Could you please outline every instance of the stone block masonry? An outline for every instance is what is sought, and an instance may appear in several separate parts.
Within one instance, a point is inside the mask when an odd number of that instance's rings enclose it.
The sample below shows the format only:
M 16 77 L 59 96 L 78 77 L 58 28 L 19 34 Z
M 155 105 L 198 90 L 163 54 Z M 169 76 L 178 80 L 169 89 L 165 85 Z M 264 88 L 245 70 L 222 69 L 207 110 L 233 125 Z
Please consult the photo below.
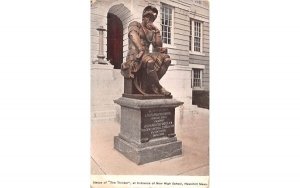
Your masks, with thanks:
M 149 99 L 145 100 L 133 99 L 122 97 L 114 101 L 121 106 L 121 126 L 119 135 L 114 137 L 114 148 L 130 160 L 139 165 L 163 159 L 182 154 L 182 142 L 177 139 L 175 132 L 175 108 L 184 103 L 173 99 Z

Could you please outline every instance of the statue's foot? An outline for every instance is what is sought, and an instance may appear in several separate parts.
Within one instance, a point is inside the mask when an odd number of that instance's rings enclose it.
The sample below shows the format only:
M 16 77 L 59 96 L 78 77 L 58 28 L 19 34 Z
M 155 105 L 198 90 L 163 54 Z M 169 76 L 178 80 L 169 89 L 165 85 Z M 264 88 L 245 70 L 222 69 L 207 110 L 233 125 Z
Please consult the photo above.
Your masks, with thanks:
M 161 94 L 159 88 L 154 85 L 152 85 L 152 90 L 154 94 Z
M 164 87 L 158 88 L 157 86 L 153 85 L 152 84 L 152 89 L 153 93 L 166 96 L 171 96 L 171 92 L 170 92 L 163 88 Z
M 166 96 L 171 96 L 171 92 L 168 91 L 162 87 L 160 90 L 160 93 Z

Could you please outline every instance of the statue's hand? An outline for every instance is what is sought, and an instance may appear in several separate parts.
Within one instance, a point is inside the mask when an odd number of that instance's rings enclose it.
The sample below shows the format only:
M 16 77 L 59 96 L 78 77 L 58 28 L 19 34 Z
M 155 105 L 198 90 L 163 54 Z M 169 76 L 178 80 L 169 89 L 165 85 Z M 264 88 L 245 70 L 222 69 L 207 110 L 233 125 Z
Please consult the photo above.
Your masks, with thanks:
M 152 30 L 156 31 L 155 32 L 155 33 L 159 33 L 160 32 L 158 28 L 153 24 L 152 26 Z
M 139 53 L 138 55 L 137 53 L 136 60 L 139 61 L 140 61 L 143 56 L 145 51 L 143 50 L 142 49 Z
M 166 48 L 161 47 L 160 49 L 160 53 L 164 53 L 167 54 L 168 53 L 168 49 Z
M 156 32 L 154 33 L 159 33 L 160 32 L 158 28 L 152 23 L 154 22 L 149 22 L 151 23 L 148 23 L 146 27 L 150 30 Z

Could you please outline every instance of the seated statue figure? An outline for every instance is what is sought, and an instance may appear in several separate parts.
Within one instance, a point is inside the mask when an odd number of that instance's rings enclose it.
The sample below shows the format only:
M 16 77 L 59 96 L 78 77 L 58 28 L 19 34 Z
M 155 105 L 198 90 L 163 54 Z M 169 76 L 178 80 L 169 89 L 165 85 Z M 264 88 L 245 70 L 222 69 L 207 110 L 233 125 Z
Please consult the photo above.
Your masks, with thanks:
M 162 48 L 162 41 L 159 29 L 152 24 L 157 17 L 158 11 L 155 7 L 151 6 L 147 6 L 143 11 L 143 16 L 142 23 L 134 21 L 130 23 L 128 28 L 129 48 L 126 60 L 121 67 L 121 72 L 124 77 L 132 79 L 135 87 L 138 92 L 143 95 L 152 94 L 167 96 L 171 96 L 171 93 L 162 87 L 159 81 L 163 76 L 166 72 L 171 62 L 170 56 L 167 53 L 167 48 Z M 153 48 L 152 53 L 149 52 L 149 48 L 152 43 Z

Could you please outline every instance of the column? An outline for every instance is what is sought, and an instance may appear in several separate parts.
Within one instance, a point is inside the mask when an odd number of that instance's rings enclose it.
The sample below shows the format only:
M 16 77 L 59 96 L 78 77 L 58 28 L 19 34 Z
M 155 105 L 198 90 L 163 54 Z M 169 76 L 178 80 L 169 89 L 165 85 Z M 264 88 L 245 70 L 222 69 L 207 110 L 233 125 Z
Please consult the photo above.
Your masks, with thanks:
M 107 30 L 102 27 L 104 26 L 99 26 L 99 28 L 97 28 L 97 30 L 99 33 L 99 52 L 97 56 L 98 60 L 98 63 L 101 64 L 108 64 L 106 60 L 105 61 L 105 57 L 103 47 L 104 43 L 103 45 L 103 32 Z

